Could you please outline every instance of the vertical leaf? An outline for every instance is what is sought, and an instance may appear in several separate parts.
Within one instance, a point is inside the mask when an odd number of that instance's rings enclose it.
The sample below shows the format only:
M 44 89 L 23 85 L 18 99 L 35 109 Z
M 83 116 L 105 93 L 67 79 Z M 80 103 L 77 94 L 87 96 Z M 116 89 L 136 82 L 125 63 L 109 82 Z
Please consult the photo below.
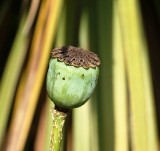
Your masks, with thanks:
M 43 82 L 45 74 L 46 69 L 48 64 L 48 59 L 50 55 L 51 48 L 55 35 L 58 19 L 59 15 L 63 2 L 63 0 L 51 0 L 47 1 L 43 0 L 41 4 L 40 12 L 36 26 L 36 27 L 31 47 L 30 55 L 28 63 L 26 69 L 20 82 L 20 84 L 25 83 L 24 88 L 20 89 L 19 89 L 22 93 L 16 97 L 16 101 L 19 101 L 18 105 L 15 110 L 15 107 L 13 113 L 13 118 L 11 122 L 9 133 L 10 134 L 8 140 L 7 149 L 5 150 L 22 150 L 24 146 L 27 136 L 31 123 L 38 98 Z
M 4 73 L 3 72 L 2 81 L 0 87 L 0 120 L 1 118 L 0 127 L 0 145 L 2 142 L 2 138 L 3 138 L 7 123 L 9 117 L 8 117 L 10 112 L 13 99 L 16 88 L 18 81 L 21 69 L 22 68 L 26 52 L 27 52 L 27 46 L 28 42 L 27 38 L 28 34 L 23 30 L 26 28 L 24 28 L 26 21 L 26 15 L 24 12 L 24 14 L 22 17 L 18 32 L 15 38 L 14 43 L 12 47 L 11 52 L 8 58 Z
M 74 110 L 73 119 L 73 151 L 79 151 L 81 150 L 86 151 L 90 150 L 90 138 L 89 131 L 90 133 L 89 128 L 89 105 L 90 105 L 88 101 L 85 105 L 79 108 Z
M 51 110 L 54 106 L 52 101 L 50 101 L 50 100 L 46 95 L 46 99 L 45 104 L 42 108 L 42 110 L 39 125 L 38 123 L 38 128 L 36 136 L 35 147 L 34 145 L 34 150 L 39 151 L 45 151 L 49 150 L 50 142 L 50 138 L 53 121 L 52 120 Z
M 126 68 L 129 85 L 130 100 L 131 128 L 131 145 L 133 150 L 140 151 L 157 151 L 156 137 L 155 120 L 151 119 L 154 118 L 153 113 L 154 107 L 152 103 L 153 102 L 152 93 L 146 86 L 147 82 L 149 85 L 149 74 L 146 74 L 149 68 L 147 65 L 147 51 L 145 43 L 145 40 L 143 36 L 143 31 L 141 25 L 141 21 L 138 3 L 136 0 L 128 0 L 126 1 L 122 0 L 118 0 L 117 7 L 119 13 L 119 17 L 120 23 L 123 42 L 126 62 Z M 152 141 L 149 139 L 152 138 Z M 148 123 L 152 122 L 152 124 Z
M 100 75 L 98 83 L 96 100 L 97 102 L 97 109 L 98 120 L 99 146 L 99 150 L 111 151 L 114 150 L 114 121 L 113 100 L 113 80 L 112 61 L 113 57 L 112 50 L 112 17 L 113 19 L 112 12 L 112 6 L 113 8 L 112 0 L 98 0 L 100 1 L 93 0 L 95 1 L 90 1 L 89 5 L 90 7 L 90 27 L 89 25 L 90 30 L 91 50 L 95 50 L 98 54 L 100 58 L 101 62 L 100 69 Z
M 113 63 L 114 61 L 113 68 L 113 93 L 114 109 L 115 129 L 115 144 L 114 142 L 115 147 L 115 151 L 128 151 L 129 149 L 128 125 L 129 127 L 128 123 L 128 107 L 129 103 L 127 101 L 127 83 L 125 65 L 125 61 L 124 57 L 122 40 L 121 38 L 122 34 L 120 28 L 119 20 L 118 16 L 118 12 L 116 8 L 115 2 L 114 5 L 114 9 L 113 32 Z
M 90 120 L 89 116 L 90 110 L 90 102 L 87 102 L 86 104 L 77 109 L 74 109 L 73 114 L 73 151 L 79 151 L 81 150 L 86 151 L 90 150 L 90 129 L 89 131 L 90 124 Z M 88 17 L 86 12 L 83 12 L 81 17 L 80 24 L 79 39 L 80 47 L 83 47 L 84 49 L 88 49 L 88 38 L 87 40 L 88 34 L 88 29 L 87 25 L 88 21 Z M 91 101 L 90 99 L 89 101 Z

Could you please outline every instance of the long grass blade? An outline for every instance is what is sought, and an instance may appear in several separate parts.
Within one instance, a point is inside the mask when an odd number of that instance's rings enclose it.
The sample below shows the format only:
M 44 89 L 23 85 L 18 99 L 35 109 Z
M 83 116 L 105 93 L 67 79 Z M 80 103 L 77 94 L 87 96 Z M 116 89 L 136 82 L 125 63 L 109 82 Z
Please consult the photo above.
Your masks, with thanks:
M 123 42 L 126 62 L 126 68 L 129 85 L 130 102 L 131 128 L 131 146 L 132 150 L 141 151 L 156 151 L 158 150 L 156 142 L 157 137 L 156 136 L 155 120 L 153 114 L 154 109 L 152 93 L 150 88 L 145 87 L 150 83 L 149 79 L 149 68 L 147 65 L 147 49 L 145 43 L 145 39 L 143 36 L 143 32 L 141 22 L 141 15 L 139 10 L 138 1 L 134 0 L 126 0 L 128 1 L 121 0 L 117 0 L 117 8 L 119 12 L 119 21 L 120 23 Z M 152 141 L 149 140 L 152 138 Z
M 50 138 L 53 121 L 52 120 L 51 111 L 50 111 L 54 106 L 52 101 L 46 96 L 45 106 L 44 104 L 41 115 L 40 122 L 38 128 L 38 132 L 37 132 L 35 144 L 34 149 L 36 151 L 45 151 L 49 150 L 50 142 Z
M 123 46 L 121 36 L 122 33 L 121 33 L 118 15 L 118 11 L 117 11 L 115 3 L 114 4 L 114 9 L 113 32 L 113 63 L 114 61 L 113 70 L 113 95 L 114 109 L 115 129 L 115 144 L 114 142 L 115 147 L 115 151 L 128 151 L 129 149 L 129 145 L 128 126 L 129 126 L 128 121 L 128 108 L 129 104 L 127 101 L 127 83 L 125 66 L 125 62 L 123 50 Z
M 55 36 L 56 29 L 61 8 L 62 8 L 63 0 L 51 0 L 47 1 L 43 0 L 41 4 L 40 12 L 36 26 L 36 27 L 31 47 L 30 55 L 26 70 L 25 71 L 19 84 L 24 83 L 24 86 L 22 94 L 21 94 L 16 97 L 16 101 L 18 101 L 19 102 L 13 112 L 13 119 L 10 126 L 8 141 L 7 148 L 6 150 L 23 150 L 24 146 L 27 136 L 31 123 L 34 113 L 38 98 L 43 82 L 50 54 L 51 49 Z
M 145 103 L 146 117 L 147 135 L 148 133 L 147 140 L 147 144 L 148 142 L 147 148 L 148 146 L 148 151 L 158 151 L 160 148 L 158 146 L 158 135 L 157 124 L 155 112 L 155 105 L 153 93 L 153 87 L 151 77 L 151 73 L 148 54 L 146 45 L 145 41 L 142 41 L 143 45 L 142 48 L 143 46 L 142 50 L 145 50 L 141 52 L 142 60 L 143 75 L 143 86 Z M 143 39 L 145 39 L 144 36 Z
M 86 151 L 90 150 L 90 138 L 89 131 L 90 133 L 89 128 L 90 123 L 89 120 L 90 122 L 89 115 L 89 110 L 90 102 L 87 102 L 85 105 L 79 108 L 74 110 L 73 119 L 73 151 L 79 151 L 81 150 Z M 90 99 L 89 101 L 91 101 Z
M 0 91 L 0 145 L 2 142 L 1 143 L 2 139 L 3 138 L 6 127 L 6 125 L 8 121 L 9 115 L 11 108 L 14 95 L 14 94 L 16 90 L 16 85 L 17 85 L 21 69 L 23 65 L 25 56 L 27 51 L 28 37 L 27 33 L 24 31 L 24 27 L 26 22 L 26 14 L 24 14 L 21 20 L 20 26 L 14 41 L 14 43 L 12 47 L 11 52 L 8 58 L 6 66 L 1 80 Z
M 113 67 L 112 69 L 113 61 L 112 41 L 113 17 L 113 1 L 111 0 L 102 0 L 98 1 L 93 1 L 91 6 L 92 12 L 91 16 L 92 18 L 92 22 L 90 26 L 91 30 L 90 32 L 91 36 L 91 49 L 97 51 L 101 61 L 100 70 L 100 75 L 98 83 L 96 100 L 97 102 L 98 127 L 98 131 L 99 137 L 98 136 L 99 146 L 99 150 L 102 151 L 111 151 L 115 149 L 114 146 L 115 125 L 114 121 L 114 117 L 113 96 Z
M 36 14 L 38 6 L 40 1 L 38 0 L 33 0 L 31 5 L 31 9 L 29 11 L 29 15 L 27 16 L 25 10 L 22 16 L 20 24 L 19 29 L 15 38 L 11 51 L 9 58 L 8 56 L 8 61 L 6 66 L 5 71 L 2 78 L 2 82 L 0 90 L 1 91 L 0 100 L 0 120 L 1 118 L 0 127 L 0 145 L 1 143 L 2 137 L 4 132 L 10 111 L 14 94 L 15 94 L 16 88 L 16 86 L 18 82 L 18 80 L 24 61 L 27 51 L 29 32 Z M 11 75 L 12 72 L 12 77 Z
M 89 131 L 90 120 L 89 116 L 90 112 L 90 102 L 87 102 L 86 104 L 77 109 L 74 109 L 73 114 L 73 151 L 79 151 L 81 150 L 86 151 L 90 150 L 90 129 Z M 88 18 L 87 13 L 83 12 L 82 16 L 81 17 L 80 24 L 79 39 L 80 47 L 83 47 L 84 49 L 88 49 L 88 26 L 87 28 L 88 22 Z M 91 101 L 90 99 L 89 101 Z M 80 138 L 82 139 L 79 139 Z

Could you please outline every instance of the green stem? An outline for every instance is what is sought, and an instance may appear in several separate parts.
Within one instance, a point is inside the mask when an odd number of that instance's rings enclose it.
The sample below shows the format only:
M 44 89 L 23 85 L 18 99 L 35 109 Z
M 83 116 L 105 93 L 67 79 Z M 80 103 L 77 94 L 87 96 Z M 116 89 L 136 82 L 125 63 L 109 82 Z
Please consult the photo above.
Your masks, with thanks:
M 51 109 L 51 110 L 53 121 L 52 129 L 51 134 L 50 147 L 50 151 L 60 151 L 60 150 L 62 139 L 63 128 L 65 121 L 66 115 L 67 117 L 67 112 L 60 111 L 57 109 Z

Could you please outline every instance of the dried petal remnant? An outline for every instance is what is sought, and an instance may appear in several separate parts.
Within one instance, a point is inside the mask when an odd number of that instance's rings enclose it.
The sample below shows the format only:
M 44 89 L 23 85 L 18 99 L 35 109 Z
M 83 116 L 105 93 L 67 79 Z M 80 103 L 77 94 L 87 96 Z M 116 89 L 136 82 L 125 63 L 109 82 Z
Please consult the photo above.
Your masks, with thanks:
M 52 58 L 56 58 L 60 61 L 62 61 L 66 64 L 75 66 L 75 67 L 92 68 L 96 67 L 100 65 L 100 61 L 97 55 L 94 53 L 90 51 L 85 50 L 82 48 L 70 46 L 66 47 L 64 46 L 60 48 L 56 48 L 52 50 L 51 55 Z

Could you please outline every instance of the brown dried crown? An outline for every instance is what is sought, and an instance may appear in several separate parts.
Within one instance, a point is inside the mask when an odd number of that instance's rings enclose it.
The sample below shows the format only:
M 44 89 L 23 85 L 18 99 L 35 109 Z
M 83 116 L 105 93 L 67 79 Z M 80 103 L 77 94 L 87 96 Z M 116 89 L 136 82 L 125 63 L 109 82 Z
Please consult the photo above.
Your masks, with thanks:
M 60 48 L 56 48 L 52 50 L 51 55 L 52 58 L 56 58 L 60 61 L 63 61 L 65 64 L 70 65 L 77 67 L 89 68 L 93 67 L 92 68 L 96 67 L 100 65 L 100 61 L 97 55 L 94 53 L 90 51 L 85 50 L 82 48 L 70 46 L 66 47 L 67 46 L 64 46 Z

